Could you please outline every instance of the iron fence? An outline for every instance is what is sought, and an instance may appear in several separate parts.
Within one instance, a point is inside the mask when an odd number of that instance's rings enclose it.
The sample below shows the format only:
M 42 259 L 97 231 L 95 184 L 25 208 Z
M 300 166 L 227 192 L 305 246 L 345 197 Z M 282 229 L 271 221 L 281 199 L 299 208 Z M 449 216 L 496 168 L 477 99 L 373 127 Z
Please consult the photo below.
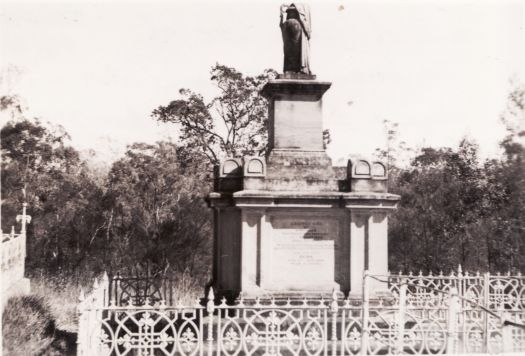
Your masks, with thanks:
M 518 291 L 518 302 L 515 295 L 501 297 L 500 292 L 483 285 L 484 290 L 499 296 L 498 303 L 488 295 L 483 294 L 476 299 L 468 299 L 468 288 L 461 290 L 458 276 L 440 280 L 434 276 L 370 276 L 365 273 L 362 299 L 343 298 L 335 291 L 330 299 L 276 300 L 239 300 L 233 305 L 228 305 L 225 300 L 216 305 L 212 290 L 204 304 L 198 301 L 192 306 L 168 304 L 163 300 L 145 297 L 142 305 L 134 305 L 134 298 L 129 298 L 126 305 L 115 303 L 111 294 L 109 277 L 104 276 L 101 283 L 96 282 L 92 293 L 82 298 L 79 307 L 79 355 L 268 355 L 344 355 L 490 353 L 525 351 L 525 311 L 523 307 L 523 289 Z M 369 295 L 369 281 L 373 279 L 384 281 L 391 292 L 378 297 Z M 521 276 L 494 276 L 495 281 L 503 279 L 506 285 L 524 284 Z M 489 274 L 489 286 L 492 280 Z M 477 302 L 487 300 L 485 304 Z

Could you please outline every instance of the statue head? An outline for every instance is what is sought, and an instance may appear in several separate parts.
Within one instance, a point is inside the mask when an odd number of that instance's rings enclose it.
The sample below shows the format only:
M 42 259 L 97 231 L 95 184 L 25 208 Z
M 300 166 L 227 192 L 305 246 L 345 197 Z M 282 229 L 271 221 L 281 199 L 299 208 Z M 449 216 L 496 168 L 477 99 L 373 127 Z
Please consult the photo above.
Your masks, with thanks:
M 299 13 L 295 5 L 293 4 L 291 4 L 291 5 L 287 7 L 286 12 L 287 16 L 287 20 L 290 19 L 295 19 L 299 20 Z

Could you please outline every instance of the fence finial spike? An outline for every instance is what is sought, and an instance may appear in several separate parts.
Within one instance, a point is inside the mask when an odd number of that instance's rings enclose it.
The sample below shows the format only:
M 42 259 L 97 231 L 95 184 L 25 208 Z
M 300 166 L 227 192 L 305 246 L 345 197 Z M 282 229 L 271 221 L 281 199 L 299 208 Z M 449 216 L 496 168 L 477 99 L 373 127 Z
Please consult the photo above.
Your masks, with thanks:
M 210 287 L 208 294 L 206 308 L 208 314 L 213 314 L 213 313 L 215 309 L 215 298 L 214 294 L 213 287 Z
M 337 291 L 335 287 L 334 286 L 332 293 L 332 301 L 330 306 L 332 312 L 337 312 L 339 306 L 338 304 L 338 300 Z
M 223 296 L 221 300 L 221 306 L 227 306 L 227 302 L 225 297 Z
M 242 291 L 239 295 L 239 300 L 238 305 L 240 306 L 244 306 L 244 295 Z
M 460 263 L 458 266 L 458 273 L 459 275 L 462 274 L 462 267 Z
M 104 271 L 102 278 L 102 282 L 105 283 L 107 283 L 109 279 L 108 275 L 106 271 Z
M 15 234 L 15 227 L 13 226 L 11 226 L 11 232 L 10 233 L 12 238 Z

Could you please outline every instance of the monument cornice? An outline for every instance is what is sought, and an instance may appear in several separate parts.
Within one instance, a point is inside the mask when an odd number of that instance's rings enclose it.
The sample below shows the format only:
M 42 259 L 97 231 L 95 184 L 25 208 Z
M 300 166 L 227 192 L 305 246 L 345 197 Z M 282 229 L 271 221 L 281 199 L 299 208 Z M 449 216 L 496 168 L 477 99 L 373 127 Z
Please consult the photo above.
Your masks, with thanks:
M 262 89 L 261 93 L 265 98 L 270 99 L 278 95 L 298 95 L 299 92 L 302 95 L 315 95 L 316 98 L 321 98 L 324 93 L 331 87 L 331 82 L 303 79 L 275 79 L 267 82 Z
M 243 190 L 232 193 L 211 193 L 208 198 L 210 205 L 218 207 L 237 207 L 241 208 L 256 207 L 274 207 L 285 208 L 304 207 L 317 209 L 339 207 L 351 209 L 369 209 L 388 210 L 395 209 L 400 198 L 398 195 L 387 193 L 355 192 L 308 192 L 286 191 Z

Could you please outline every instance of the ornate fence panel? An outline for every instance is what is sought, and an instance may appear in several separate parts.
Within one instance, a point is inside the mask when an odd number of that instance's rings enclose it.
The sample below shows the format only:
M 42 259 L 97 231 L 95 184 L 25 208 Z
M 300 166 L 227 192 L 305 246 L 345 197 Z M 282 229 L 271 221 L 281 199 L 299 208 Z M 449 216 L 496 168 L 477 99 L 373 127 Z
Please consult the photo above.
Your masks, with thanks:
M 302 300 L 240 300 L 231 306 L 224 301 L 216 305 L 212 290 L 204 304 L 197 300 L 193 306 L 166 304 L 164 300 L 146 297 L 138 301 L 140 305 L 133 304 L 138 299 L 128 298 L 126 306 L 114 301 L 120 294 L 110 293 L 110 282 L 106 276 L 96 283 L 91 294 L 83 298 L 79 308 L 80 315 L 78 355 L 214 355 L 218 356 L 257 355 L 303 355 L 307 356 L 328 355 L 436 354 L 467 353 L 496 353 L 525 350 L 525 310 L 516 298 L 522 292 L 516 287 L 523 281 L 510 282 L 511 277 L 505 277 L 505 284 L 498 275 L 480 287 L 491 295 L 480 294 L 472 301 L 463 295 L 478 285 L 471 279 L 448 278 L 444 279 L 407 276 L 403 279 L 398 276 L 379 277 L 366 275 L 364 281 L 364 295 L 362 299 L 345 299 L 335 291 L 330 299 Z M 392 292 L 380 298 L 369 294 L 367 281 L 372 278 L 384 281 Z M 501 296 L 499 285 L 508 286 L 511 296 Z M 488 301 L 486 307 L 479 303 L 480 299 Z
M 525 309 L 525 276 L 518 274 L 514 275 L 508 274 L 504 275 L 500 274 L 492 275 L 488 273 L 482 274 L 479 273 L 471 274 L 467 272 L 463 273 L 460 265 L 457 273 L 433 275 L 423 275 L 421 272 L 417 275 L 410 273 L 407 275 L 399 274 L 395 274 L 387 276 L 377 276 L 387 283 L 391 292 L 398 293 L 400 285 L 402 281 L 408 283 L 407 295 L 414 302 L 425 304 L 427 300 L 432 300 L 434 304 L 436 298 L 443 298 L 443 294 L 436 291 L 447 292 L 452 288 L 456 288 L 460 297 L 473 301 L 484 307 L 492 310 L 499 309 L 502 305 L 507 309 Z
M 449 275 L 415 275 L 411 273 L 407 275 L 393 275 L 381 277 L 372 277 L 388 281 L 389 290 L 395 295 L 399 293 L 400 286 L 407 285 L 407 300 L 410 308 L 419 308 L 424 311 L 437 307 L 449 305 L 447 297 L 452 290 L 457 295 L 458 301 L 457 322 L 458 328 L 453 332 L 456 336 L 456 351 L 467 353 L 497 353 L 512 350 L 525 351 L 525 329 L 519 326 L 525 325 L 525 276 L 521 275 L 499 274 L 494 275 L 477 273 L 475 274 L 463 273 L 460 266 L 457 272 Z M 514 323 L 501 324 L 506 320 Z
M 175 284 L 173 279 L 160 275 L 153 275 L 149 273 L 141 274 L 137 274 L 133 276 L 122 276 L 118 273 L 110 279 L 109 293 L 115 305 L 121 306 L 131 303 L 136 306 L 144 305 L 147 300 L 154 303 L 163 301 L 168 305 L 173 305 L 174 301 L 175 292 L 174 288 Z

